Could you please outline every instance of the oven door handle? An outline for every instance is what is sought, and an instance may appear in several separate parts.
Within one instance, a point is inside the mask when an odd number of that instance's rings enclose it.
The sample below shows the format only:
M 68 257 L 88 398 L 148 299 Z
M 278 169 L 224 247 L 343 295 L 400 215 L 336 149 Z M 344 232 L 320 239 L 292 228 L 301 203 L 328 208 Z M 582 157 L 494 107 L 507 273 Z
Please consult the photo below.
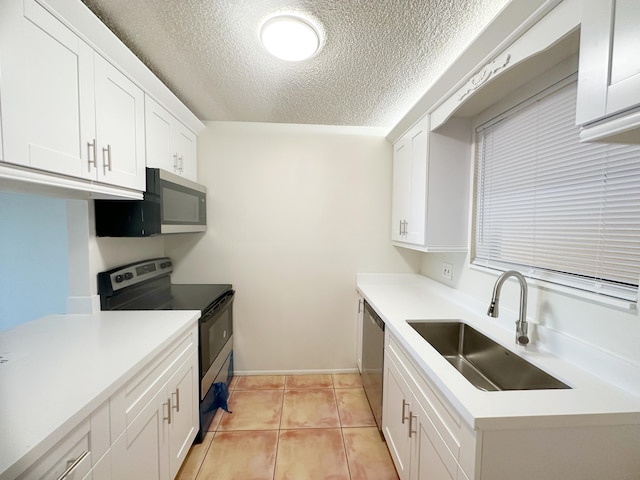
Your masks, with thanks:
M 233 299 L 235 292 L 231 291 L 224 295 L 221 300 L 217 303 L 202 316 L 200 320 L 200 324 L 205 324 L 209 322 L 212 318 L 216 317 L 218 312 L 224 307 L 228 305 Z

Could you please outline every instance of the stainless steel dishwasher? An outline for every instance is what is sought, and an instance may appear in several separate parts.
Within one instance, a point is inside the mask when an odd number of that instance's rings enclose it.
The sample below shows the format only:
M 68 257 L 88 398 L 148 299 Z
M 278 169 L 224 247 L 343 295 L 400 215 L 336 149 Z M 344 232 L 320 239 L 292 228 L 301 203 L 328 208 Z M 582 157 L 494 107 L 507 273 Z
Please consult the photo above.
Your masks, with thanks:
M 365 392 L 379 430 L 381 431 L 383 371 L 384 347 L 384 332 L 385 326 L 383 321 L 365 300 L 364 309 L 362 335 L 362 380 Z

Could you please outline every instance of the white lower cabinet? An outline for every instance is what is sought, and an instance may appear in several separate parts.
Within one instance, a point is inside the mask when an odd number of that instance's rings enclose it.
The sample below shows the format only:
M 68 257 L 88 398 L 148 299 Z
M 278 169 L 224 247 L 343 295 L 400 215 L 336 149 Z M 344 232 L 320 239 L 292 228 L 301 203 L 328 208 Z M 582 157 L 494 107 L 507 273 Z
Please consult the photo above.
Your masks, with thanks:
M 462 480 L 468 478 L 460 464 L 461 442 L 473 451 L 475 443 L 472 432 L 463 425 L 460 417 L 451 405 L 445 404 L 411 364 L 391 335 L 386 338 L 384 371 L 383 432 L 393 460 L 401 480 Z
M 199 427 L 197 331 L 192 336 L 186 337 L 176 344 L 171 353 L 154 361 L 120 391 L 113 400 L 111 408 L 112 416 L 112 430 L 119 434 L 123 419 L 126 427 L 111 446 L 112 479 L 171 480 L 175 477 L 191 446 Z
M 17 480 L 149 480 L 174 480 L 199 429 L 199 419 L 197 325 L 191 330 L 179 338 L 147 364 L 143 366 L 121 388 L 25 471 Z
M 61 478 L 68 480 L 82 480 L 87 475 L 91 468 L 92 457 L 90 435 L 90 422 L 88 418 L 83 422 L 44 455 L 22 475 L 17 480 L 55 480 Z M 66 477 L 61 476 L 66 472 Z
M 92 475 L 93 470 L 99 471 L 110 470 L 108 465 L 99 466 L 99 462 L 109 449 L 109 402 L 107 401 L 98 408 L 45 454 L 23 474 L 19 477 L 19 480 L 46 480 L 53 479 L 78 480 L 91 479 L 102 480 L 109 477 L 102 475 Z
M 125 478 L 144 480 L 159 480 L 169 478 L 168 464 L 169 460 L 168 455 L 162 455 L 166 450 L 166 436 L 165 421 L 168 410 L 166 402 L 166 391 L 160 391 L 128 427 L 123 435 L 112 445 L 112 478 L 116 479 Z
M 362 373 L 362 339 L 363 331 L 364 309 L 364 298 L 359 294 L 357 298 L 358 302 L 357 304 L 356 323 L 356 361 L 359 372 Z

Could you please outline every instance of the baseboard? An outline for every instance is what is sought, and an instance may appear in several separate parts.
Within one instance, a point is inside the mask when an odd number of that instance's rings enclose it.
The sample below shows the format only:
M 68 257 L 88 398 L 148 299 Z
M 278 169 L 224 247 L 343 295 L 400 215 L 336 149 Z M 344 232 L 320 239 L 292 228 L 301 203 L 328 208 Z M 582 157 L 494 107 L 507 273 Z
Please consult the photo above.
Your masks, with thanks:
M 325 369 L 303 370 L 241 370 L 235 369 L 234 373 L 235 375 L 244 376 L 271 375 L 300 375 L 323 374 L 355 374 L 359 373 L 358 369 L 355 366 L 354 368 L 344 369 Z

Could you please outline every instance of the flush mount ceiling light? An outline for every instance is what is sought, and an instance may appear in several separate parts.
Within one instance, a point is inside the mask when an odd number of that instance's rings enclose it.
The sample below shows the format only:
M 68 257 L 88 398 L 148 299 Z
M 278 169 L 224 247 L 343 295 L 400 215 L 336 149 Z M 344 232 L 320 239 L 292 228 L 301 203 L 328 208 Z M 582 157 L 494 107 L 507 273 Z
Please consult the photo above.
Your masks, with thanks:
M 270 53 L 278 58 L 288 61 L 298 61 L 307 59 L 317 53 L 320 47 L 320 35 L 315 27 L 308 21 L 300 17 L 292 15 L 280 15 L 268 19 L 262 26 L 260 32 L 260 37 L 264 46 Z

